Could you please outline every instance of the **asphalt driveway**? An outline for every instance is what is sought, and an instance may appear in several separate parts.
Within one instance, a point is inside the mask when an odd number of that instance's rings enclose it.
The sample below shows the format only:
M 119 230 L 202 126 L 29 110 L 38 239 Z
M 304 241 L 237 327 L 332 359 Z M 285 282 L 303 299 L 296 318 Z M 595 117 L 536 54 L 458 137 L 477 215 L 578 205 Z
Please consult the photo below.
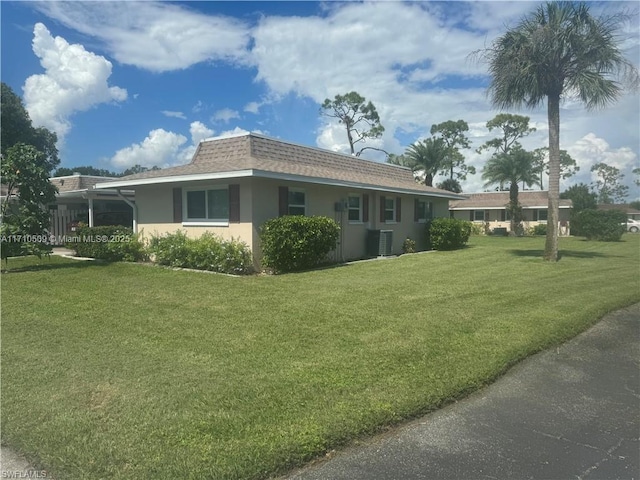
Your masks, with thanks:
M 338 453 L 332 458 L 296 472 L 287 478 L 291 480 L 386 479 L 554 479 L 640 479 L 640 303 L 609 315 L 591 329 L 558 348 L 535 355 L 516 366 L 497 382 L 463 400 L 384 435 Z

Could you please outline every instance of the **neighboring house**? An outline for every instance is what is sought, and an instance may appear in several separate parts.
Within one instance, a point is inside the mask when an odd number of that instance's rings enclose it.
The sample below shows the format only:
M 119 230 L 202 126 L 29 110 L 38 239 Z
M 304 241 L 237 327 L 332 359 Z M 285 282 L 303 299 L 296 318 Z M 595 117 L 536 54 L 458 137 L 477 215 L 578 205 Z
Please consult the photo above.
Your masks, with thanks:
M 247 242 L 258 264 L 260 256 L 259 231 L 266 220 L 283 215 L 323 215 L 334 219 L 341 225 L 341 237 L 334 257 L 338 260 L 362 258 L 371 255 L 401 253 L 402 242 L 408 237 L 416 241 L 419 247 L 426 248 L 425 223 L 430 217 L 448 217 L 448 201 L 465 197 L 444 190 L 417 184 L 410 169 L 274 139 L 252 133 L 232 137 L 208 139 L 201 142 L 190 164 L 131 175 L 112 182 L 96 185 L 96 189 L 135 189 L 137 226 L 146 237 L 182 230 L 191 236 L 199 236 L 207 230 L 228 239 L 235 238 Z M 370 246 L 381 238 L 374 248 Z
M 131 227 L 131 219 L 133 215 L 133 202 L 135 198 L 134 192 L 130 190 L 119 191 L 112 189 L 94 190 L 95 185 L 116 180 L 115 178 L 75 174 L 70 176 L 54 177 L 50 178 L 50 182 L 57 187 L 58 191 L 55 204 L 48 205 L 52 215 L 51 233 L 59 238 L 69 232 L 69 222 L 82 221 L 91 226 L 102 224 L 122 223 L 128 219 L 128 226 Z
M 628 219 L 640 220 L 640 210 L 634 208 L 627 204 L 601 204 L 597 206 L 597 210 L 618 210 L 624 212 L 627 216 Z
M 488 192 L 468 194 L 468 199 L 451 201 L 449 207 L 453 218 L 466 220 L 487 225 L 488 229 L 503 228 L 510 230 L 510 217 L 507 207 L 509 200 L 509 191 Z M 523 225 L 525 229 L 541 224 L 546 224 L 548 212 L 548 191 L 521 191 L 517 197 L 522 208 L 523 220 Z M 572 204 L 571 200 L 560 200 L 559 223 L 559 235 L 569 235 L 569 215 Z

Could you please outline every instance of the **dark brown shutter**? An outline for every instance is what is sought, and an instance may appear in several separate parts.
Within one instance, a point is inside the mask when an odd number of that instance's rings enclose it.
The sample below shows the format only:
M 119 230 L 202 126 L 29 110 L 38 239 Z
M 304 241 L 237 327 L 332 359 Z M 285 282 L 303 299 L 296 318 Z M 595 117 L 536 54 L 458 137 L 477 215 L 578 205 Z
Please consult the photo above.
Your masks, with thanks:
M 369 195 L 367 194 L 363 194 L 363 222 L 366 222 L 365 223 L 369 221 Z
M 414 220 L 415 222 L 419 221 L 419 201 L 418 199 L 414 199 Z
M 474 221 L 474 210 L 470 210 L 469 220 L 472 221 Z
M 279 216 L 284 216 L 288 214 L 288 187 L 281 186 L 279 189 Z
M 379 218 L 380 216 L 380 222 L 383 223 L 385 222 L 385 198 L 386 197 L 382 196 L 380 198 L 380 213 Z
M 240 223 L 240 185 L 236 184 L 231 184 L 233 185 L 229 185 L 228 191 L 229 197 L 229 223 Z
M 501 213 L 501 220 L 503 223 L 506 219 L 506 210 L 501 210 L 500 215 Z
M 182 223 L 182 188 L 173 188 L 173 223 Z
M 401 199 L 400 197 L 396 197 L 396 222 L 401 222 Z

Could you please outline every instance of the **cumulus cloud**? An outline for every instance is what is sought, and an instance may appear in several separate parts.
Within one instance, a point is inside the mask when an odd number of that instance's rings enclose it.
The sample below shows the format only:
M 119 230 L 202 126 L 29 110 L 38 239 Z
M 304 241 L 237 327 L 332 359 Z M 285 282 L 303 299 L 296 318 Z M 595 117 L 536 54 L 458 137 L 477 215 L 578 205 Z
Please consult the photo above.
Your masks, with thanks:
M 161 129 L 157 129 L 151 131 L 147 137 L 141 142 L 122 149 L 117 151 L 110 161 L 115 167 L 125 169 L 132 166 L 137 165 L 148 167 L 157 166 L 164 167 L 175 164 L 182 146 L 186 143 L 187 139 L 185 136 Z
M 163 113 L 162 114 L 168 117 L 174 118 L 185 119 L 187 118 L 183 112 L 175 111 L 169 111 L 165 110 L 161 112 Z
M 255 102 L 250 102 L 245 105 L 244 110 L 244 111 L 249 113 L 258 114 L 261 104 L 257 102 L 253 101 Z
M 184 69 L 203 61 L 224 61 L 245 65 L 248 60 L 247 52 L 250 35 L 249 28 L 241 21 L 220 15 L 208 15 L 165 2 L 41 2 L 36 7 L 43 13 L 68 27 L 102 41 L 108 52 L 119 62 L 157 72 Z
M 581 181 L 588 183 L 596 179 L 595 173 L 590 172 L 590 168 L 595 164 L 601 162 L 618 169 L 627 176 L 630 177 L 631 170 L 637 166 L 638 158 L 636 154 L 629 147 L 612 148 L 606 140 L 597 136 L 593 133 L 589 133 L 567 148 L 568 153 L 575 159 L 580 168 L 580 173 L 574 181 Z
M 127 99 L 127 90 L 107 84 L 112 71 L 112 64 L 105 58 L 88 51 L 80 44 L 70 44 L 62 37 L 53 37 L 44 24 L 38 22 L 34 28 L 33 51 L 40 60 L 41 66 L 45 69 L 45 73 L 28 77 L 23 88 L 25 105 L 35 126 L 43 126 L 55 132 L 61 142 L 72 127 L 68 117 L 77 112 L 87 110 L 96 105 L 107 102 L 120 102 Z
M 214 130 L 210 129 L 204 125 L 202 122 L 196 121 L 191 123 L 190 127 L 190 131 L 192 143 L 197 145 L 200 141 L 206 138 L 213 136 Z
M 239 112 L 235 110 L 228 108 L 223 109 L 219 110 L 214 113 L 211 120 L 215 122 L 220 122 L 229 123 L 230 120 L 235 119 L 239 119 L 240 117 Z

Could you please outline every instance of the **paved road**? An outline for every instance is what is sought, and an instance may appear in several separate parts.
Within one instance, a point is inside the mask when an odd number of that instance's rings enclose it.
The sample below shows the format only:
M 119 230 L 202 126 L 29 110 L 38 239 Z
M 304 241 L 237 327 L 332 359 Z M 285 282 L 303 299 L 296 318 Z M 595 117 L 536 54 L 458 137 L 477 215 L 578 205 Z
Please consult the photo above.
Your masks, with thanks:
M 399 429 L 346 450 L 328 460 L 294 473 L 287 479 L 292 480 L 460 479 L 640 479 L 640 304 L 607 316 L 590 330 L 557 349 L 541 353 L 522 362 L 494 384 L 471 396 Z

